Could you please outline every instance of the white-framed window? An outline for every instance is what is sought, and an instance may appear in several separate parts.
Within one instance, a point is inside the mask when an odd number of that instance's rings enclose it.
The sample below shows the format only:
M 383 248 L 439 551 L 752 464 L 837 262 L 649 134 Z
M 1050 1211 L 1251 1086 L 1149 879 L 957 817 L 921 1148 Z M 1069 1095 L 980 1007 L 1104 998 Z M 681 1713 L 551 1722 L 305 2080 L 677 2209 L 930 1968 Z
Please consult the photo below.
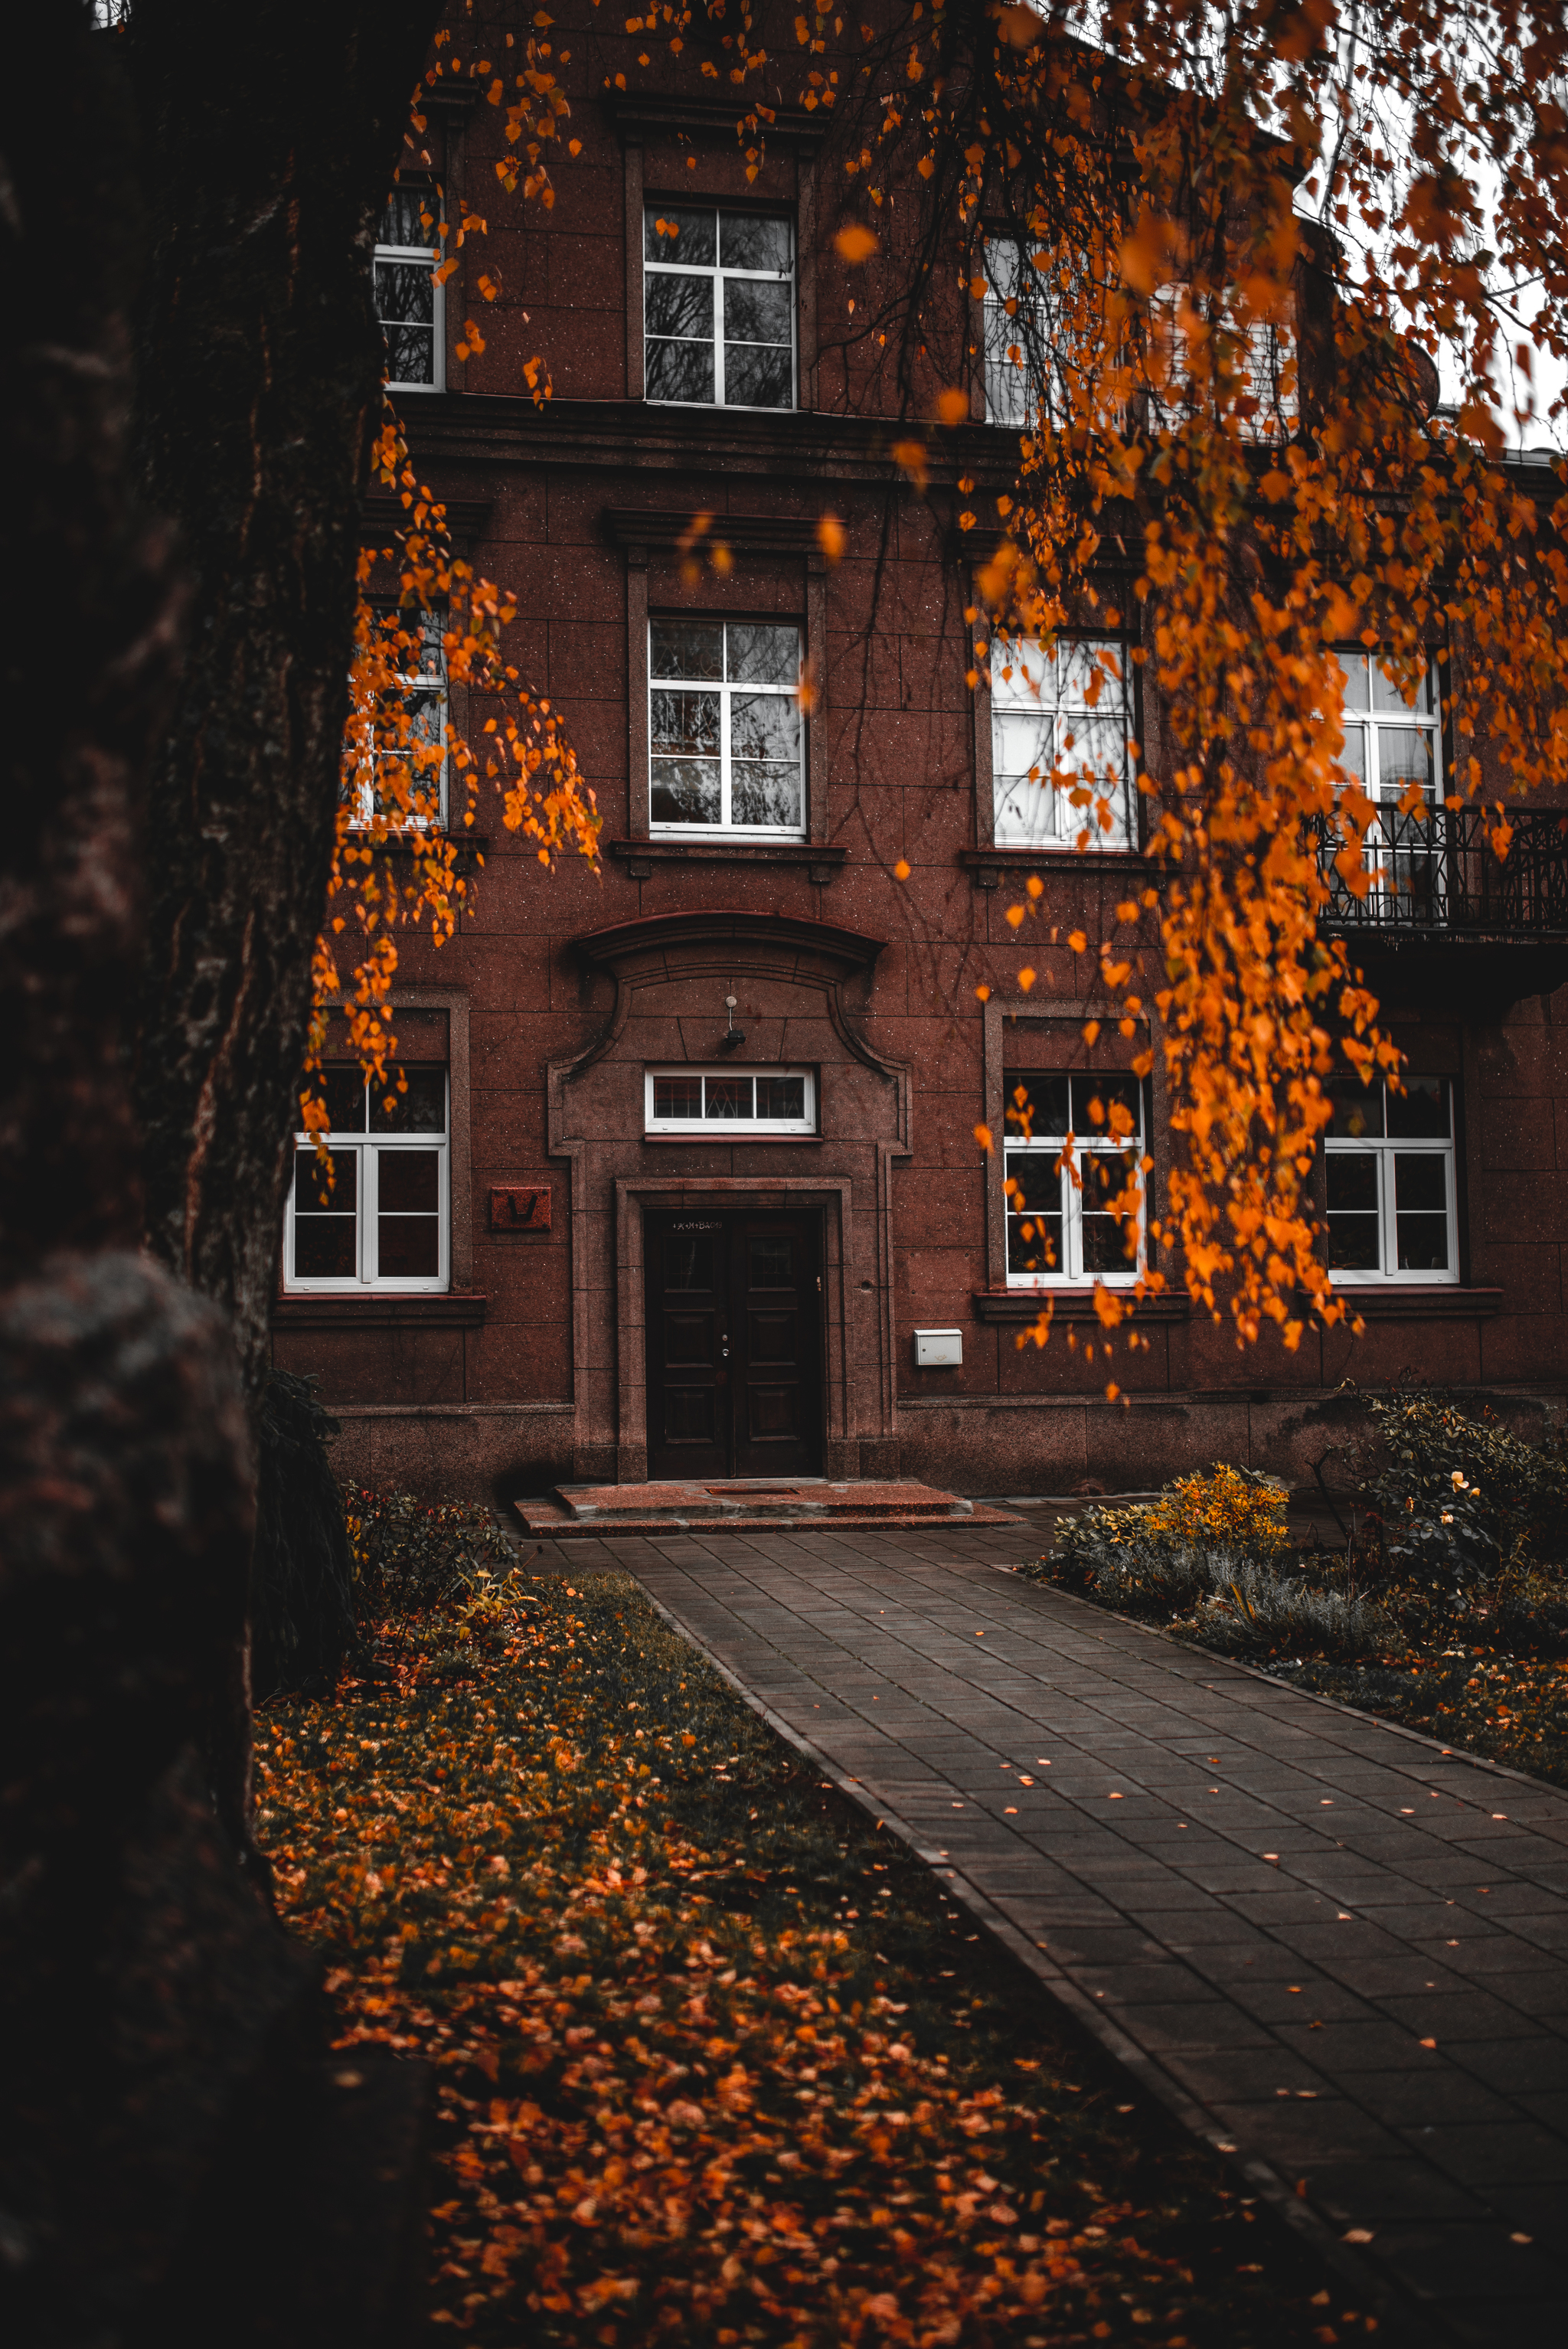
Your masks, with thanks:
M 805 837 L 805 730 L 801 705 L 802 645 L 799 626 L 790 623 L 711 620 L 674 616 L 649 621 L 650 827 L 653 833 L 694 836 L 741 833 L 748 837 L 800 840 Z
M 1048 290 L 1042 274 L 1016 243 L 995 237 L 987 240 L 985 257 L 985 293 L 982 305 L 986 421 L 1016 430 L 1036 426 L 1043 404 L 1049 417 L 1060 416 L 1065 407 L 1057 379 L 1058 358 Z
M 1336 654 L 1343 681 L 1344 767 L 1360 781 L 1368 798 L 1387 812 L 1371 823 L 1365 839 L 1363 863 L 1375 876 L 1368 898 L 1361 903 L 1362 918 L 1375 921 L 1397 911 L 1410 918 L 1443 895 L 1443 843 L 1432 817 L 1441 800 L 1442 770 L 1439 692 L 1436 659 L 1429 660 L 1411 705 L 1380 663 L 1378 653 L 1346 647 Z M 1412 790 L 1419 794 L 1418 804 L 1403 816 L 1398 810 Z M 1331 874 L 1330 885 L 1338 895 L 1349 895 L 1341 878 Z
M 392 190 L 378 225 L 374 259 L 375 307 L 386 338 L 388 389 L 429 391 L 444 389 L 444 289 L 435 276 L 440 257 L 438 236 L 438 201 L 434 190 L 415 185 Z
M 1415 785 L 1429 806 L 1436 802 L 1440 776 L 1440 703 L 1435 659 L 1429 662 L 1418 687 L 1413 707 L 1382 666 L 1379 654 L 1346 647 L 1336 654 L 1343 679 L 1344 766 L 1360 780 L 1370 800 L 1396 806 Z
M 817 1083 L 814 1071 L 803 1068 L 692 1067 L 688 1065 L 645 1071 L 645 1132 L 652 1135 L 733 1138 L 738 1135 L 786 1137 L 813 1134 L 817 1132 Z
M 284 1230 L 284 1287 L 291 1293 L 437 1292 L 449 1287 L 449 1078 L 446 1067 L 406 1069 L 406 1090 L 367 1082 L 357 1067 L 325 1071 L 326 1100 L 332 1123 L 325 1166 L 309 1137 L 297 1133 Z
M 1254 442 L 1282 442 L 1292 438 L 1300 425 L 1297 345 L 1293 328 L 1284 321 L 1254 320 L 1247 326 L 1240 354 L 1241 380 L 1235 414 L 1241 438 Z M 1155 429 L 1177 430 L 1194 409 L 1188 337 L 1180 317 L 1184 288 L 1171 284 L 1156 292 L 1149 308 L 1147 360 L 1150 426 Z
M 1007 1070 L 1004 1074 L 1005 1131 L 1003 1148 L 1008 1287 L 1033 1288 L 1100 1281 L 1108 1287 L 1135 1283 L 1145 1264 L 1146 1185 L 1140 1170 L 1145 1130 L 1142 1085 L 1130 1074 Z M 1135 1253 L 1130 1257 L 1125 1223 L 1111 1207 L 1131 1186 L 1138 1195 Z
M 1452 1081 L 1441 1076 L 1406 1076 L 1404 1093 L 1351 1077 L 1330 1087 L 1335 1115 L 1325 1139 L 1329 1268 L 1336 1284 L 1344 1286 L 1376 1283 L 1449 1284 L 1459 1280 L 1457 1195 Z
M 796 310 L 794 237 L 790 222 L 776 215 L 649 202 L 645 209 L 645 396 L 650 401 L 779 409 L 796 405 Z
M 377 611 L 377 625 L 396 624 L 396 657 L 399 662 L 395 702 L 365 719 L 359 730 L 363 739 L 352 785 L 354 827 L 368 827 L 378 812 L 395 813 L 399 830 L 438 829 L 447 819 L 449 689 L 445 642 L 447 615 L 439 610 L 400 611 L 389 606 Z M 407 764 L 414 796 L 407 812 L 391 809 L 377 782 L 380 771 L 393 759 Z
M 1100 638 L 1059 639 L 1048 652 L 1034 640 L 996 636 L 991 647 L 991 698 L 995 843 L 1052 849 L 1096 848 L 1128 851 L 1134 846 L 1131 661 L 1127 644 Z M 1053 781 L 1053 775 L 1071 777 L 1066 785 Z

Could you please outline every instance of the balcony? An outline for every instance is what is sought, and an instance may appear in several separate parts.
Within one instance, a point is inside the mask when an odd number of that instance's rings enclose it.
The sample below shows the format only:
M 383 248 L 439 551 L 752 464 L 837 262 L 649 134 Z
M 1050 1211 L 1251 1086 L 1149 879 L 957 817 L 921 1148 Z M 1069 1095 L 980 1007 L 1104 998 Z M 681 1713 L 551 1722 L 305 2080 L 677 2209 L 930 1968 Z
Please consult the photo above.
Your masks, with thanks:
M 1411 994 L 1450 1009 L 1498 1012 L 1527 996 L 1547 993 L 1568 979 L 1568 812 L 1519 808 L 1508 817 L 1512 834 L 1503 858 L 1491 845 L 1496 817 L 1481 806 L 1467 805 L 1407 816 L 1388 810 L 1367 838 L 1366 860 L 1371 883 L 1365 895 L 1357 896 L 1332 864 L 1337 841 L 1327 824 L 1320 824 L 1320 864 L 1332 894 L 1319 924 L 1326 935 L 1342 938 L 1373 986 L 1404 999 Z

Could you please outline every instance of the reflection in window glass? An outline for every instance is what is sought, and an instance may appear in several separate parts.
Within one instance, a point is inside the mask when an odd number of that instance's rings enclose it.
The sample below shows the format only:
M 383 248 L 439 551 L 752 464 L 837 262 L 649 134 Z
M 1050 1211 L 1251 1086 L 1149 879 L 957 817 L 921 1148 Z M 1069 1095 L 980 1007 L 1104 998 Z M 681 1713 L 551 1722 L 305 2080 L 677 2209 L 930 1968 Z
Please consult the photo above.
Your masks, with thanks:
M 1364 1088 L 1355 1078 L 1335 1083 L 1330 1092 L 1335 1113 L 1325 1141 L 1329 1268 L 1335 1277 L 1350 1282 L 1404 1279 L 1450 1282 L 1458 1280 L 1456 1183 L 1452 1081 L 1443 1077 L 1410 1076 L 1402 1095 L 1378 1083 Z
M 1374 878 L 1368 895 L 1358 900 L 1330 864 L 1326 875 L 1336 901 L 1362 921 L 1386 919 L 1392 915 L 1429 919 L 1446 895 L 1445 847 L 1434 817 L 1441 797 L 1440 700 L 1435 661 L 1429 661 L 1416 683 L 1413 705 L 1385 671 L 1382 655 L 1346 647 L 1336 655 L 1343 687 L 1344 767 L 1381 811 L 1365 835 L 1363 861 Z
M 645 207 L 644 248 L 645 397 L 654 401 L 768 409 L 790 409 L 795 401 L 793 232 L 789 222 L 778 217 L 652 202 Z
M 733 1137 L 738 1133 L 782 1135 L 809 1133 L 815 1130 L 815 1080 L 808 1070 L 751 1071 L 730 1068 L 703 1071 L 649 1071 L 646 1075 L 645 1115 L 648 1133 L 704 1133 Z
M 1007 1071 L 1004 1073 L 1004 1163 L 1009 1284 L 1022 1286 L 1101 1279 L 1109 1285 L 1135 1281 L 1142 1261 L 1147 1204 L 1140 1162 L 1144 1154 L 1143 1087 L 1128 1072 Z M 1129 1255 L 1128 1195 L 1136 1197 Z
M 442 386 L 442 291 L 434 275 L 438 263 L 438 199 L 434 189 L 401 185 L 392 191 L 380 220 L 374 258 L 375 305 L 386 343 L 388 388 L 434 390 Z
M 995 636 L 990 657 L 995 842 L 999 845 L 1125 850 L 1133 846 L 1131 670 L 1129 647 L 1111 639 L 1062 639 L 1048 652 L 1037 641 Z
M 656 619 L 650 621 L 650 815 L 653 830 L 738 831 L 798 839 L 804 836 L 804 730 L 800 703 L 801 637 L 794 624 Z

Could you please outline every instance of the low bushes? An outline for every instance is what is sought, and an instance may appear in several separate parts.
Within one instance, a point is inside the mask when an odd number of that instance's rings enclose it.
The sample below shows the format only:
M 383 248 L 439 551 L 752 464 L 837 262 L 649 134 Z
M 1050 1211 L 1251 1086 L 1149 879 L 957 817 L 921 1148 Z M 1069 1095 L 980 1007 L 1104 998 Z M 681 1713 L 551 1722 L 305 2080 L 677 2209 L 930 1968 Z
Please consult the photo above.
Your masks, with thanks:
M 1223 1466 L 1177 1480 L 1150 1505 L 1095 1507 L 1062 1526 L 1051 1555 L 1025 1572 L 1169 1629 L 1177 1636 L 1568 1784 L 1568 1465 L 1560 1439 L 1537 1448 L 1513 1435 L 1491 1413 L 1474 1418 L 1441 1396 L 1408 1392 L 1372 1400 L 1344 1548 L 1293 1548 L 1285 1528 L 1285 1488 L 1260 1473 Z

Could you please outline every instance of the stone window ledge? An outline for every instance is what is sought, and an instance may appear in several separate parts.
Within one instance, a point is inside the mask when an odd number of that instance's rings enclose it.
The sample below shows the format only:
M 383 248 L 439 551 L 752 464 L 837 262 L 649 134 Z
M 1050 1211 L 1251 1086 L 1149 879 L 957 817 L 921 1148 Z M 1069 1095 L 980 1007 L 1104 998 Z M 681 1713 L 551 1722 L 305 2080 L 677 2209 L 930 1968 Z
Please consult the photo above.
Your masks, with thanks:
M 706 839 L 688 842 L 663 837 L 638 840 L 618 839 L 606 843 L 608 855 L 627 866 L 630 878 L 649 878 L 655 864 L 721 863 L 748 864 L 779 864 L 806 869 L 810 880 L 820 885 L 831 882 L 844 864 L 848 852 L 841 847 L 822 847 L 805 843 L 731 841 Z
M 1468 1288 L 1457 1286 L 1406 1287 L 1391 1284 L 1385 1287 L 1344 1286 L 1336 1290 L 1350 1317 L 1371 1320 L 1463 1318 L 1471 1319 L 1493 1315 L 1501 1310 L 1504 1293 L 1501 1288 Z
M 482 1326 L 487 1317 L 489 1295 L 474 1292 L 391 1295 L 371 1293 L 364 1297 L 313 1296 L 293 1295 L 274 1299 L 271 1322 L 274 1328 L 407 1328 L 428 1327 L 466 1328 Z
M 998 1324 L 1034 1323 L 1046 1302 L 1050 1301 L 1055 1319 L 1099 1321 L 1092 1288 L 1044 1288 L 973 1292 L 972 1302 L 975 1316 L 981 1323 Z M 1185 1321 L 1190 1316 L 1190 1302 L 1185 1294 L 1150 1297 L 1139 1302 L 1127 1292 L 1112 1290 L 1110 1294 L 1123 1297 L 1138 1324 Z

